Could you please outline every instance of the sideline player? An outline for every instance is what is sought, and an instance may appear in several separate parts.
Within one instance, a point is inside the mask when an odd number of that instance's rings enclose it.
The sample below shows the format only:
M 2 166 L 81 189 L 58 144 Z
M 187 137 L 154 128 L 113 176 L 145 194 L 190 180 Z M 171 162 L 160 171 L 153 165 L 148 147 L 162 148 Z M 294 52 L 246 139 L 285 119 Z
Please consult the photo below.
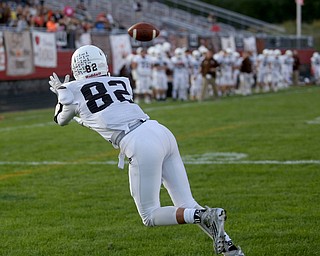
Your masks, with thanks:
M 190 60 L 191 75 L 190 76 L 191 83 L 189 96 L 190 98 L 190 100 L 198 100 L 200 96 L 201 92 L 202 82 L 201 67 L 202 59 L 201 52 L 198 50 L 193 50 L 192 53 L 192 57 Z
M 137 50 L 137 55 L 133 57 L 132 62 L 132 69 L 134 70 L 136 82 L 135 94 L 137 102 L 140 98 L 143 98 L 145 103 L 150 104 L 148 103 L 151 103 L 152 96 L 151 98 L 152 90 L 151 91 L 152 83 L 152 61 L 151 57 L 147 54 L 147 50 L 141 47 L 140 46 Z
M 175 100 L 187 101 L 188 100 L 189 78 L 189 65 L 188 60 L 183 49 L 181 48 L 176 48 L 174 54 L 175 55 L 171 58 L 171 62 L 173 71 L 173 79 L 172 98 Z
M 158 101 L 165 101 L 167 97 L 168 84 L 168 80 L 167 73 L 166 73 L 170 66 L 170 62 L 168 58 L 166 57 L 164 52 L 160 48 L 156 48 L 154 54 L 152 69 L 153 69 L 152 76 L 152 83 L 154 90 L 154 98 Z
M 55 111 L 54 119 L 60 126 L 67 125 L 73 118 L 80 124 L 97 132 L 116 148 L 120 148 L 119 167 L 123 169 L 125 156 L 129 158 L 129 180 L 131 193 L 144 225 L 149 226 L 175 225 L 184 223 L 197 224 L 212 238 L 215 252 L 219 254 L 238 256 L 244 255 L 241 250 L 235 246 L 224 230 L 224 222 L 226 218 L 226 211 L 221 208 L 202 207 L 193 198 L 185 168 L 181 158 L 175 137 L 167 128 L 156 121 L 149 118 L 138 105 L 133 102 L 133 93 L 128 78 L 109 76 L 106 56 L 98 47 L 91 45 L 79 47 L 73 54 L 71 60 L 71 67 L 73 75 L 76 80 L 69 82 L 69 76 L 65 76 L 65 80 L 62 84 L 54 72 L 50 79 L 51 90 L 57 94 L 58 102 Z M 172 206 L 161 207 L 159 195 L 162 183 L 167 190 L 173 202 Z

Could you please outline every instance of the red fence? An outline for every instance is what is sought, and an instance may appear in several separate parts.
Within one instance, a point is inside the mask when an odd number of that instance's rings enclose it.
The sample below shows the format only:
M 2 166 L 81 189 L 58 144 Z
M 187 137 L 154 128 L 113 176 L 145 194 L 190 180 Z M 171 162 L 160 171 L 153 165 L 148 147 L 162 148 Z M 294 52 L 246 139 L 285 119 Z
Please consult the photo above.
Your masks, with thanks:
M 57 59 L 58 63 L 56 68 L 45 68 L 35 67 L 35 71 L 34 73 L 30 75 L 20 76 L 8 76 L 6 75 L 6 71 L 0 71 L 0 81 L 2 80 L 6 81 L 21 80 L 25 80 L 40 79 L 49 78 L 50 74 L 51 76 L 53 72 L 56 72 L 59 76 L 63 76 L 67 74 L 71 74 L 71 66 L 70 68 L 71 58 L 73 51 L 71 50 L 69 51 L 58 51 L 57 54 Z
M 28 80 L 37 79 L 42 79 L 49 78 L 50 75 L 54 72 L 56 72 L 59 76 L 63 76 L 67 74 L 71 74 L 70 62 L 73 51 L 71 50 L 69 51 L 58 51 L 57 55 L 58 54 L 57 58 L 58 64 L 56 68 L 45 68 L 35 67 L 35 71 L 33 74 L 24 76 L 8 76 L 6 75 L 6 71 L 0 71 L 0 81 Z M 310 49 L 306 49 L 304 50 L 298 50 L 301 63 L 304 67 L 310 67 L 310 59 L 314 51 L 314 50 Z M 111 70 L 111 65 L 109 67 Z

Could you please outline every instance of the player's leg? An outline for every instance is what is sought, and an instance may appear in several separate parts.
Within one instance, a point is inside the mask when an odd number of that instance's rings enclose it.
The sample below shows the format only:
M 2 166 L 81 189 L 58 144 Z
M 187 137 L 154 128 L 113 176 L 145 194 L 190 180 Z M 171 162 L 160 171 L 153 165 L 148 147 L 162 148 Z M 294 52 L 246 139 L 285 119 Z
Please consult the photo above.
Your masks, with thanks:
M 216 253 L 221 253 L 225 251 L 225 241 L 226 235 L 224 229 L 224 222 L 226 218 L 225 211 L 221 208 L 210 208 L 208 207 L 205 209 L 198 204 L 193 197 L 191 191 L 188 179 L 184 165 L 181 159 L 177 144 L 175 139 L 171 132 L 164 127 L 163 128 L 170 142 L 170 152 L 165 159 L 163 166 L 163 183 L 167 190 L 175 206 L 179 207 L 177 211 L 177 219 L 179 224 L 190 223 L 198 224 L 214 241 L 214 248 Z
M 153 80 L 154 96 L 155 100 L 158 101 L 161 99 L 160 89 L 160 85 L 159 85 L 161 80 L 160 77 L 159 71 L 154 71 L 153 76 Z
M 198 74 L 196 80 L 196 91 L 195 95 L 197 100 L 199 100 L 201 96 L 202 79 L 202 75 L 200 74 Z
M 159 124 L 155 121 L 149 120 L 125 136 L 120 143 L 120 148 L 130 160 L 129 169 L 129 173 L 130 191 L 142 220 L 145 226 L 170 225 L 174 225 L 178 224 L 176 216 L 177 207 L 173 206 L 165 207 L 161 207 L 160 202 L 160 189 L 162 182 L 162 164 L 166 154 L 166 152 L 163 139 L 157 130 Z
M 179 92 L 178 90 L 179 97 L 178 95 L 179 100 L 183 101 L 187 101 L 188 99 L 188 93 L 189 83 L 188 79 L 184 73 L 181 77 L 179 87 Z
M 200 101 L 204 100 L 207 94 L 208 88 L 208 80 L 204 75 L 203 78 L 202 83 L 201 90 L 199 98 L 199 102 Z
M 223 230 L 225 217 L 224 210 L 220 208 L 207 208 L 204 212 L 202 207 L 193 199 L 184 167 L 179 154 L 175 140 L 170 131 L 155 121 L 148 121 L 124 137 L 120 144 L 121 150 L 130 158 L 129 173 L 130 189 L 131 193 L 143 222 L 147 226 L 172 225 L 187 223 L 197 223 L 204 225 L 209 229 L 213 239 L 216 252 L 222 252 L 226 247 L 224 228 Z M 159 194 L 162 180 L 174 202 L 175 206 L 161 207 L 160 204 Z M 165 169 L 166 175 L 162 176 L 162 163 L 166 165 Z M 174 160 L 170 157 L 173 152 L 174 159 L 178 156 L 179 161 Z M 174 150 L 168 153 L 167 149 L 173 146 Z M 171 168 L 178 168 L 177 172 Z M 172 173 L 167 173 L 171 169 Z M 173 187 L 177 185 L 177 190 Z
M 172 94 L 172 98 L 173 100 L 177 100 L 178 95 L 179 83 L 180 77 L 179 79 L 179 74 L 177 74 L 177 70 L 173 75 L 173 83 Z
M 151 76 L 144 76 L 142 80 L 142 84 L 141 85 L 142 89 L 141 89 L 143 93 L 144 97 L 144 102 L 148 104 L 151 103 L 152 97 L 151 99 L 152 89 L 151 91 L 152 81 Z
M 165 101 L 167 98 L 168 82 L 168 79 L 166 74 L 164 72 L 162 75 L 162 80 L 160 94 L 160 99 L 163 101 Z
M 230 255 L 239 256 L 244 255 L 241 250 L 236 247 L 224 229 L 224 223 L 226 219 L 226 211 L 221 208 L 212 208 L 206 207 L 205 209 L 196 202 L 192 195 L 186 171 L 180 155 L 176 141 L 172 133 L 165 127 L 163 128 L 170 141 L 170 145 L 171 151 L 169 155 L 167 155 L 163 164 L 163 183 L 167 190 L 175 206 L 179 207 L 177 211 L 177 215 L 178 223 L 182 224 L 185 223 L 195 223 L 199 225 L 203 231 L 213 239 L 215 252 L 218 253 L 224 253 L 229 256 Z
M 134 90 L 134 99 L 135 103 L 139 104 L 138 103 L 140 102 L 142 93 L 142 87 L 141 89 L 142 82 L 139 76 L 136 81 L 136 88 Z

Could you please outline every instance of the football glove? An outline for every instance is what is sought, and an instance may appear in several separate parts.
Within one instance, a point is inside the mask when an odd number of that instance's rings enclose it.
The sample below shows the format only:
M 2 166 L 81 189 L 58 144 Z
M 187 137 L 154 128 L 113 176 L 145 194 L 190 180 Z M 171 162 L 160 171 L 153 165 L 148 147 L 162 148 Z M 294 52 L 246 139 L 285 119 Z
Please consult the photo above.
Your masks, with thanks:
M 50 83 L 50 89 L 53 93 L 57 94 L 57 90 L 62 86 L 62 84 L 67 83 L 69 82 L 70 76 L 68 75 L 65 76 L 64 81 L 63 83 L 60 81 L 56 73 L 52 73 L 54 74 L 50 77 L 49 85 Z

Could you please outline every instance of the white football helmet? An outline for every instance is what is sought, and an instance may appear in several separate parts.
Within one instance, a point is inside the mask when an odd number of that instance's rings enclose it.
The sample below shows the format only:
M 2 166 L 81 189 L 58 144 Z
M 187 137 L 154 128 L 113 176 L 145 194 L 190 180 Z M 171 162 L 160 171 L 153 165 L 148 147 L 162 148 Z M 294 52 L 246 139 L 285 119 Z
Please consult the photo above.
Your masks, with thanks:
M 93 45 L 86 45 L 77 49 L 73 54 L 71 60 L 71 69 L 74 76 L 76 80 L 81 80 L 87 78 L 95 77 L 104 75 L 108 75 L 108 67 L 107 60 L 106 56 L 101 49 Z
M 198 60 L 199 59 L 201 58 L 201 52 L 198 50 L 193 50 L 192 53 L 193 57 Z
M 159 58 L 161 58 L 163 55 L 162 51 L 160 50 L 162 49 L 157 49 L 157 47 L 154 51 L 154 57 Z
M 285 54 L 289 56 L 292 56 L 293 55 L 292 51 L 288 49 L 288 50 L 285 51 Z
M 230 56 L 230 54 L 231 56 L 233 52 L 232 48 L 226 48 L 225 51 L 226 54 Z
M 268 49 L 263 49 L 262 54 L 266 56 L 269 55 L 270 55 L 271 51 Z
M 177 57 L 179 57 L 183 56 L 184 52 L 183 49 L 178 47 L 179 48 L 176 48 L 174 52 Z
M 236 59 L 240 57 L 240 53 L 236 51 L 235 50 L 232 54 L 235 59 L 236 57 Z
M 274 52 L 275 57 L 276 56 L 280 56 L 281 55 L 281 51 L 279 49 L 275 49 Z
M 197 49 L 199 50 L 201 54 L 206 54 L 204 53 L 208 52 L 208 49 L 204 46 L 202 45 Z
M 169 51 L 170 53 L 171 48 L 171 44 L 169 42 L 165 42 L 162 44 L 163 50 L 163 51 L 168 53 Z
M 147 50 L 147 54 L 151 56 L 155 56 L 155 54 L 156 48 L 154 46 L 150 46 Z

